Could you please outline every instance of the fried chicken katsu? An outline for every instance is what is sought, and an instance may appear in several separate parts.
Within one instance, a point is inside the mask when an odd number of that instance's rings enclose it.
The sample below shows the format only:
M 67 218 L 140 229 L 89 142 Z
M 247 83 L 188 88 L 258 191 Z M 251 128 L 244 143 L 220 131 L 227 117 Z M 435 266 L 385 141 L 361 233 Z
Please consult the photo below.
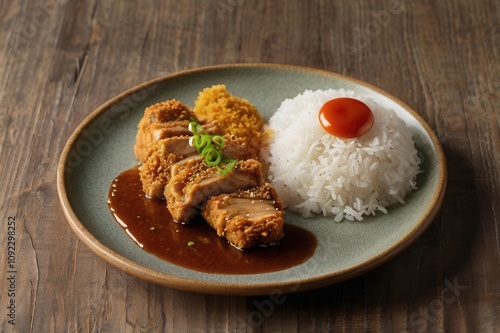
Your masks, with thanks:
M 207 222 L 216 230 L 218 235 L 225 238 L 234 246 L 238 248 L 243 249 L 259 245 L 264 246 L 271 245 L 279 241 L 283 236 L 284 212 L 284 207 L 275 190 L 269 183 L 264 184 L 247 190 L 239 190 L 235 192 L 211 197 L 206 203 L 202 211 L 202 215 Z
M 184 135 L 191 135 L 188 126 L 191 119 L 196 119 L 192 110 L 182 102 L 173 99 L 164 102 L 158 103 L 146 108 L 143 116 L 138 125 L 138 129 L 134 151 L 135 155 L 140 162 L 145 162 L 152 152 L 156 143 L 161 139 Z
M 195 103 L 195 107 L 192 111 L 188 106 L 175 99 L 155 104 L 145 109 L 144 115 L 139 123 L 134 152 L 140 162 L 139 173 L 144 193 L 151 199 L 165 199 L 167 207 L 175 222 L 187 224 L 200 213 L 216 231 L 219 236 L 224 237 L 235 247 L 242 249 L 260 245 L 265 246 L 276 243 L 283 235 L 284 211 L 283 206 L 274 189 L 266 183 L 262 165 L 258 160 L 260 141 L 264 123 L 260 114 L 250 102 L 229 94 L 223 84 L 202 90 Z
M 170 137 L 157 141 L 147 159 L 139 168 L 139 172 L 145 194 L 151 198 L 161 199 L 165 198 L 164 193 L 164 189 L 169 179 L 178 172 L 179 168 L 183 166 L 191 160 L 199 157 L 198 153 L 195 147 L 191 146 L 189 143 L 191 136 L 185 135 L 180 136 Z M 225 144 L 221 152 L 228 158 L 240 160 L 246 160 L 251 158 L 254 154 L 245 146 L 241 146 L 241 139 L 233 135 L 225 135 Z
M 217 168 L 208 166 L 205 161 L 196 159 L 188 162 L 185 166 L 180 169 L 178 173 L 169 180 L 165 189 L 165 195 L 168 204 L 167 206 L 174 220 L 179 223 L 188 223 L 195 215 L 199 214 L 201 208 L 210 197 L 225 193 L 231 193 L 243 189 L 248 189 L 263 184 L 264 182 L 261 165 L 257 160 L 251 159 L 239 161 L 227 175 L 223 176 L 218 172 Z
M 144 192 L 150 198 L 163 199 L 165 186 L 171 177 L 171 165 L 183 163 L 193 158 L 200 158 L 195 148 L 189 145 L 190 136 L 184 135 L 162 139 L 157 142 L 152 152 L 144 163 L 139 168 L 139 174 L 141 179 Z

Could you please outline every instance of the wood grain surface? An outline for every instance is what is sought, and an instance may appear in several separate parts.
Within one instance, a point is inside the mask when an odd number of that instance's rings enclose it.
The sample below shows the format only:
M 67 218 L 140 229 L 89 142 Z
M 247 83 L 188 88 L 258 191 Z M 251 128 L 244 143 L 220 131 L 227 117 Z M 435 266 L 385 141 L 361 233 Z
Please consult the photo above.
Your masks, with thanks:
M 87 0 L 0 0 L 0 209 L 0 332 L 383 332 L 500 332 L 500 94 L 500 2 L 492 0 L 421 0 L 354 1 L 244 0 Z M 268 297 L 235 297 L 198 294 L 169 289 L 137 279 L 107 264 L 82 243 L 69 227 L 61 210 L 56 187 L 56 167 L 64 144 L 75 128 L 91 111 L 120 92 L 158 76 L 207 65 L 249 62 L 281 63 L 319 68 L 343 74 L 374 84 L 409 104 L 426 120 L 438 136 L 447 158 L 449 175 L 448 187 L 442 208 L 432 225 L 411 247 L 385 265 L 349 281 L 312 291 L 285 295 L 279 305 Z

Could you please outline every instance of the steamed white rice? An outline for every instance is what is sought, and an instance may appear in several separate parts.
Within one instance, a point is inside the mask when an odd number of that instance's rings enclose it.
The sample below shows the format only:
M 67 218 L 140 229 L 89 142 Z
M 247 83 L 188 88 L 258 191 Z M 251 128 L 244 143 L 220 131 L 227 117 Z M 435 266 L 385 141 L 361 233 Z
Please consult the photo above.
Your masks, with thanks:
M 325 216 L 334 216 L 333 220 L 338 222 L 344 219 L 351 220 L 362 220 L 364 215 L 373 215 L 377 212 L 388 213 L 387 207 L 397 203 L 404 203 L 406 194 L 416 188 L 416 177 L 419 172 L 420 161 L 409 130 L 404 122 L 392 110 L 384 109 L 365 96 L 357 96 L 353 91 L 331 90 L 308 90 L 292 99 L 285 100 L 268 122 L 266 126 L 274 132 L 269 147 L 263 151 L 262 157 L 269 165 L 269 179 L 288 209 L 300 213 L 306 218 L 320 213 Z M 322 105 L 329 100 L 338 97 L 352 97 L 360 100 L 369 106 L 374 115 L 374 125 L 368 133 L 356 139 L 340 139 L 325 132 L 318 121 L 318 113 Z

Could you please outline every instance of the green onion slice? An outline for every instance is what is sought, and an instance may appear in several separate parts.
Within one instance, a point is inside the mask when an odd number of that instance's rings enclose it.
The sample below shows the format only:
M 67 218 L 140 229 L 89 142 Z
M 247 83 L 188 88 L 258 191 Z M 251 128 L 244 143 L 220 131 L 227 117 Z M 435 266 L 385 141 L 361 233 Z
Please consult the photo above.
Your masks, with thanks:
M 237 162 L 237 160 L 225 157 L 222 156 L 222 152 L 225 142 L 225 138 L 220 135 L 210 135 L 200 124 L 195 121 L 191 121 L 188 128 L 193 134 L 189 141 L 190 145 L 195 147 L 198 153 L 201 156 L 205 157 L 205 162 L 212 167 L 216 167 L 222 176 L 226 175 L 233 169 Z M 224 167 L 220 167 L 222 163 Z

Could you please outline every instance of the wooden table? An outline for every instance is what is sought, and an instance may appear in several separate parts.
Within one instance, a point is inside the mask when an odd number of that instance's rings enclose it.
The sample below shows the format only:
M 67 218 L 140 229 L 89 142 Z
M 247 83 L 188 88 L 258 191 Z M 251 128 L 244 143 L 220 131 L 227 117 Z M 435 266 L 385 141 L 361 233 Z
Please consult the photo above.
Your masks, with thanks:
M 126 1 L 16 0 L 0 2 L 0 249 L 0 331 L 5 332 L 325 332 L 329 331 L 432 332 L 500 332 L 500 93 L 500 2 L 492 0 L 411 1 L 407 0 L 371 1 L 228 0 Z M 270 304 L 267 297 L 214 296 L 174 290 L 137 279 L 106 263 L 85 246 L 70 229 L 60 207 L 56 186 L 56 167 L 64 144 L 77 125 L 96 107 L 128 88 L 166 74 L 207 65 L 251 62 L 280 63 L 318 68 L 343 74 L 374 84 L 406 102 L 425 119 L 438 136 L 447 158 L 449 175 L 447 192 L 441 210 L 428 230 L 408 249 L 382 266 L 357 278 L 318 290 L 286 295 L 282 304 Z M 15 251 L 7 252 L 15 239 Z

